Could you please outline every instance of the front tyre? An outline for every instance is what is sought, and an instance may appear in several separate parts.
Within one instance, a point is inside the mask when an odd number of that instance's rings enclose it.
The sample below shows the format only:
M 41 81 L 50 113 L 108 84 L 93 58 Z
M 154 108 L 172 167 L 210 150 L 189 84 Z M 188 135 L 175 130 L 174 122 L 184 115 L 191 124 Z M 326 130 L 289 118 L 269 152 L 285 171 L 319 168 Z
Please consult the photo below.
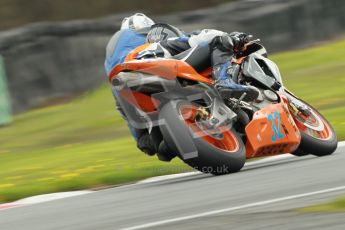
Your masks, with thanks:
M 239 171 L 243 166 L 245 162 L 245 148 L 243 142 L 236 132 L 225 127 L 219 127 L 216 131 L 210 132 L 195 120 L 195 115 L 200 106 L 184 101 L 181 100 L 168 103 L 160 110 L 160 119 L 166 123 L 161 126 L 161 132 L 169 148 L 174 150 L 183 161 L 190 166 L 202 172 L 217 175 L 232 173 Z M 174 135 L 178 136 L 185 135 L 186 127 L 188 127 L 189 134 L 192 138 L 193 141 L 198 153 L 197 157 L 187 159 L 183 159 L 182 155 L 178 152 L 178 148 L 174 142 Z
M 334 129 L 324 116 L 319 113 L 316 109 L 304 101 L 295 97 L 292 94 L 288 93 L 288 96 L 290 103 L 289 107 L 294 120 L 297 126 L 301 133 L 301 141 L 300 145 L 296 151 L 292 154 L 299 156 L 308 154 L 312 154 L 318 156 L 324 156 L 332 154 L 336 150 L 338 141 Z M 296 111 L 295 107 L 300 107 L 302 111 Z

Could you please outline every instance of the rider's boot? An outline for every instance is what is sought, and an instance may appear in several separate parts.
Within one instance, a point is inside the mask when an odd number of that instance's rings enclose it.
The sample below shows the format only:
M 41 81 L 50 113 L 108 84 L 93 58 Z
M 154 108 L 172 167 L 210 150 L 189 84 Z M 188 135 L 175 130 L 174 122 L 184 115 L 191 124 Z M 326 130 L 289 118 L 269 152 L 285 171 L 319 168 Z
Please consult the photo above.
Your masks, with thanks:
M 213 69 L 212 74 L 214 81 L 215 79 L 215 84 L 223 98 L 235 98 L 239 99 L 245 92 L 246 94 L 243 100 L 248 101 L 254 101 L 259 96 L 259 92 L 256 88 L 251 86 L 241 85 L 235 82 L 232 77 L 229 73 L 229 68 L 231 64 L 231 60 L 233 56 L 233 52 L 231 44 L 227 44 L 226 39 L 220 37 L 216 37 L 210 44 L 211 52 L 211 62 Z
M 168 162 L 172 160 L 175 156 L 176 158 L 176 154 L 173 154 L 171 150 L 168 147 L 165 141 L 163 140 L 162 140 L 158 148 L 157 155 L 157 156 L 159 160 Z
M 250 102 L 255 100 L 259 97 L 259 92 L 257 88 L 252 86 L 243 85 L 235 83 L 231 76 L 228 72 L 230 62 L 228 62 L 223 64 L 217 65 L 213 67 L 212 75 L 214 80 L 215 80 L 215 85 L 219 92 L 223 98 L 234 98 L 239 99 L 245 92 L 245 95 L 242 100 Z
M 144 133 L 138 137 L 137 143 L 137 147 L 143 152 L 148 155 L 153 156 L 156 152 L 155 144 L 153 140 L 151 135 L 147 133 Z

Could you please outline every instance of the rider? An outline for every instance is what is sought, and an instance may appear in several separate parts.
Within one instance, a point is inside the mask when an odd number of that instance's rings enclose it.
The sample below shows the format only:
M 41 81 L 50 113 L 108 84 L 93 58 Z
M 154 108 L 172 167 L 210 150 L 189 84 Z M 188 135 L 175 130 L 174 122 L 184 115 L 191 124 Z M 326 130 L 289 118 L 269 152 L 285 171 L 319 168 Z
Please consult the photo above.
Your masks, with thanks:
M 104 65 L 107 75 L 109 75 L 112 69 L 117 65 L 123 62 L 130 51 L 141 45 L 145 44 L 147 35 L 152 25 L 154 25 L 154 21 L 145 15 L 141 13 L 137 13 L 129 17 L 124 18 L 121 24 L 120 30 L 115 33 L 111 38 L 107 45 L 106 50 L 106 57 Z M 127 122 L 129 128 L 133 136 L 137 142 L 138 148 L 150 155 L 152 155 L 156 152 L 152 146 L 152 137 L 142 130 L 136 129 Z M 117 109 L 125 120 L 128 121 L 125 114 L 119 103 L 120 99 L 115 89 L 111 89 L 116 102 Z
M 212 29 L 204 29 L 189 36 L 187 36 L 176 28 L 167 24 L 159 23 L 152 26 L 147 36 L 147 42 L 152 44 L 140 53 L 136 58 L 146 58 L 154 56 L 184 60 L 198 71 L 202 71 L 211 66 L 212 68 L 212 75 L 219 92 L 226 98 L 234 97 L 238 98 L 246 93 L 245 97 L 243 99 L 247 101 L 253 101 L 258 97 L 259 93 L 255 87 L 237 84 L 232 78 L 231 73 L 231 60 L 234 54 L 234 52 L 241 51 L 248 38 L 246 34 L 238 32 L 228 33 Z
M 243 33 L 234 32 L 230 34 L 217 30 L 208 30 L 206 29 L 187 35 L 171 25 L 161 23 L 157 24 L 143 14 L 136 14 L 123 20 L 120 30 L 112 37 L 107 46 L 105 66 L 108 75 L 117 64 L 122 63 L 127 55 L 130 51 L 146 42 L 151 44 L 148 48 L 138 54 L 137 58 L 164 57 L 179 59 L 183 60 L 188 63 L 198 71 L 205 69 L 212 65 L 212 73 L 215 83 L 221 94 L 225 94 L 229 97 L 239 97 L 245 92 L 247 95 L 244 100 L 253 100 L 259 95 L 255 88 L 248 86 L 243 86 L 234 82 L 229 74 L 230 66 L 229 64 L 234 51 L 240 50 L 244 45 L 247 36 Z M 157 144 L 152 136 L 129 125 L 132 134 L 136 140 L 138 148 L 149 155 L 154 155 L 157 151 Z M 117 102 L 117 108 L 126 120 L 125 114 Z M 117 92 L 113 90 L 114 97 L 118 103 Z M 163 140 L 158 146 L 164 148 Z

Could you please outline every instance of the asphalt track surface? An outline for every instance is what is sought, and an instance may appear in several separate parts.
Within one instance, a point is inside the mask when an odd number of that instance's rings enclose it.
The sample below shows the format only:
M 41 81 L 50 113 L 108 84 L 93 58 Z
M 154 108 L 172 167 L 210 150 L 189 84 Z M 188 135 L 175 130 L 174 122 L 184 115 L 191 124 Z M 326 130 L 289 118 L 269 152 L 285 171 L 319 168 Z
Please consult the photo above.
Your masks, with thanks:
M 108 189 L 84 195 L 43 203 L 0 211 L 0 230 L 32 230 L 71 229 L 75 230 L 96 229 L 104 230 L 165 229 L 298 229 L 345 229 L 345 213 L 297 213 L 296 208 L 307 206 L 311 204 L 328 201 L 339 195 L 345 194 L 345 146 L 341 145 L 333 155 L 326 157 L 317 157 L 311 156 L 286 158 L 279 160 L 246 165 L 240 173 L 217 177 L 201 174 L 196 174 L 173 179 L 129 185 Z

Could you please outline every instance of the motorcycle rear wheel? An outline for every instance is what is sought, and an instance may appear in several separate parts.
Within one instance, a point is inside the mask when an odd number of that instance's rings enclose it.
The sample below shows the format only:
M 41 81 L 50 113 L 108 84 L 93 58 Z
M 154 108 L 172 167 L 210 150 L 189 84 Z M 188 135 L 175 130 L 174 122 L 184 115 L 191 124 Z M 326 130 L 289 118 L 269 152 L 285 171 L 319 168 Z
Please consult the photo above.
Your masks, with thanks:
M 204 173 L 210 173 L 215 175 L 219 175 L 237 172 L 242 168 L 246 160 L 245 153 L 245 147 L 239 135 L 233 130 L 226 127 L 220 127 L 219 129 L 220 133 L 215 134 L 211 134 L 201 128 L 194 119 L 193 114 L 199 106 L 183 100 L 177 100 L 166 104 L 160 111 L 160 118 L 165 124 L 160 127 L 163 137 L 170 149 L 172 149 L 179 157 L 183 161 L 190 166 Z M 174 136 L 186 135 L 186 132 L 188 132 L 197 150 L 197 156 L 192 158 L 184 159 L 174 141 Z

